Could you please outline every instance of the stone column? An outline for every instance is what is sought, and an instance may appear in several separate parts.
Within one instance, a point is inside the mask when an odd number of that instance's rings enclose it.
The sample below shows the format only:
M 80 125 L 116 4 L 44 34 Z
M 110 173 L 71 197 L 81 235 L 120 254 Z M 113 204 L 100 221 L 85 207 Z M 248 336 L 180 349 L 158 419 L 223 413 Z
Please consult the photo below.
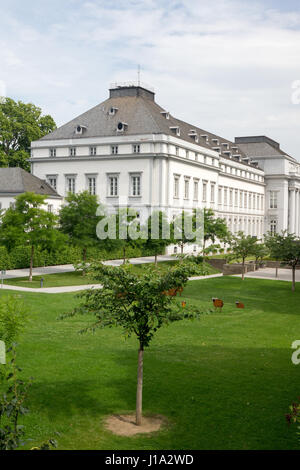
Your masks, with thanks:
M 289 213 L 289 232 L 291 233 L 295 233 L 295 203 L 296 195 L 295 188 L 291 188 L 289 192 L 290 192 L 290 196 Z
M 299 189 L 295 190 L 295 234 L 297 235 L 299 234 L 298 230 L 299 218 Z

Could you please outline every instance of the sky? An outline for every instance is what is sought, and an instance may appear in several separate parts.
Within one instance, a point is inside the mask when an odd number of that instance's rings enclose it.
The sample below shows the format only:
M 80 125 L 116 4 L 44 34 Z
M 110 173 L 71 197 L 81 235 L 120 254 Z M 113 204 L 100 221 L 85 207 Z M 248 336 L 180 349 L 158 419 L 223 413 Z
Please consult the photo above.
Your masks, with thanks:
M 137 80 L 138 64 L 141 69 L 141 81 L 155 88 L 157 102 L 174 116 L 206 130 L 232 140 L 235 136 L 266 135 L 277 141 L 286 152 L 300 161 L 300 2 L 295 0 L 259 0 L 248 2 L 244 0 L 173 0 L 50 0 L 0 0 L 0 93 L 15 99 L 33 103 L 42 108 L 44 114 L 51 114 L 59 126 L 108 98 L 108 90 L 111 83 Z

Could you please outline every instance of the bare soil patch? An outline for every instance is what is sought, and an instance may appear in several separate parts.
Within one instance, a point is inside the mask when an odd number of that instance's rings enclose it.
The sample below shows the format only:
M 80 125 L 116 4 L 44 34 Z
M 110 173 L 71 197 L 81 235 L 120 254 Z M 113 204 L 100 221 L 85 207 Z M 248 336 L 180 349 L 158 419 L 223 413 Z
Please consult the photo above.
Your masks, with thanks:
M 146 433 L 150 433 L 158 431 L 162 428 L 162 426 L 167 424 L 167 420 L 164 416 L 160 415 L 144 416 L 142 419 L 142 423 L 139 427 L 135 423 L 136 418 L 135 414 L 129 414 L 127 415 L 114 415 L 108 416 L 104 422 L 105 428 L 117 435 L 124 436 L 133 436 L 137 434 Z

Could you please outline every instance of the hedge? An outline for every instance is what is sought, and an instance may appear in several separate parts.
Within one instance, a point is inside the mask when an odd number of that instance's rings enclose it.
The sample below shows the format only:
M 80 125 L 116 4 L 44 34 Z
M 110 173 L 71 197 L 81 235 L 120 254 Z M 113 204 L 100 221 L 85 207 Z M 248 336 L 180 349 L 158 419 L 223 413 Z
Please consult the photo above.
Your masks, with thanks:
M 42 250 L 38 248 L 35 249 L 34 262 L 34 267 L 51 266 L 76 263 L 82 259 L 82 250 L 78 247 L 66 245 L 65 247 L 59 250 L 51 251 Z M 0 246 L 0 270 L 4 270 L 25 268 L 29 268 L 30 258 L 30 247 L 25 247 L 23 246 L 17 247 L 10 252 L 9 253 L 5 247 Z M 95 247 L 87 249 L 87 261 L 99 260 L 118 259 L 123 258 L 123 249 L 117 249 L 109 251 L 100 250 Z M 135 257 L 155 255 L 154 253 L 143 248 L 129 246 L 126 250 L 126 256 L 130 258 Z

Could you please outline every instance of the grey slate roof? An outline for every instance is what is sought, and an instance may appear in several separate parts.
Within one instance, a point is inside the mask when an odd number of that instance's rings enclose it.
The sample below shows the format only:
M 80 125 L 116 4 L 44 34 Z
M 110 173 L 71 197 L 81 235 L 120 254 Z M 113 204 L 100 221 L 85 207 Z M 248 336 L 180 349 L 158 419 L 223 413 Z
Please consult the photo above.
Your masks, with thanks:
M 16 167 L 17 168 L 0 168 L 0 194 L 6 193 L 17 194 L 21 194 L 25 192 L 33 192 L 37 194 L 45 195 L 50 196 L 60 197 L 56 191 L 46 182 L 20 168 Z
M 292 157 L 285 152 L 279 148 L 275 147 L 270 144 L 266 142 L 251 142 L 249 143 L 239 143 L 237 144 L 247 156 L 254 158 L 259 157 L 266 157 L 283 156 L 287 156 L 293 159 L 293 160 L 298 161 L 293 157 Z
M 239 155 L 243 158 L 247 157 L 239 147 L 231 141 L 199 128 L 196 126 L 177 119 L 170 114 L 168 120 L 160 113 L 165 110 L 154 101 L 154 95 L 147 97 L 147 93 L 139 93 L 139 87 L 132 87 L 136 89 L 135 97 L 132 89 L 120 90 L 121 96 L 117 96 L 117 93 L 112 93 L 110 98 L 84 113 L 39 140 L 43 141 L 61 139 L 79 139 L 83 137 L 110 137 L 118 135 L 117 126 L 119 122 L 126 122 L 128 125 L 123 135 L 154 134 L 162 133 L 175 136 L 174 134 L 170 127 L 175 126 L 180 126 L 180 136 L 176 136 L 182 140 L 195 143 L 193 137 L 189 136 L 190 130 L 195 130 L 199 137 L 198 145 L 207 148 L 212 149 L 215 147 L 220 147 L 220 154 L 226 158 L 230 158 L 223 152 L 230 151 L 232 155 Z M 76 128 L 78 125 L 86 127 L 83 135 L 76 134 Z M 109 111 L 111 107 L 119 108 L 115 115 L 110 115 Z M 208 141 L 204 138 L 200 135 L 207 135 Z M 213 142 L 213 139 L 217 139 L 220 143 Z M 223 145 L 228 143 L 228 147 Z

